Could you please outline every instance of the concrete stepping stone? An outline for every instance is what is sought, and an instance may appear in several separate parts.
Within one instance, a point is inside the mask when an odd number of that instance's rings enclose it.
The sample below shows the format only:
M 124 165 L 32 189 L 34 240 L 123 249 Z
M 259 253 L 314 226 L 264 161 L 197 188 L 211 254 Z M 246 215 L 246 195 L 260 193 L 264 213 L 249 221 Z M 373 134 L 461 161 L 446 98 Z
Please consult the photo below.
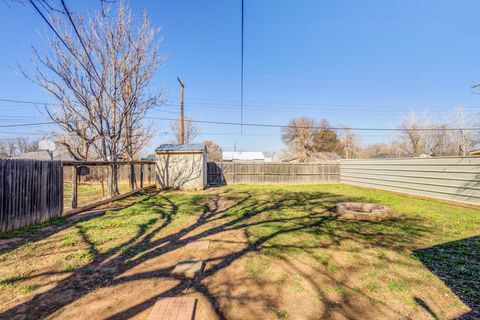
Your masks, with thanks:
M 188 250 L 206 250 L 209 248 L 210 242 L 209 240 L 202 240 L 200 241 L 193 241 L 188 243 L 185 248 Z
M 177 263 L 173 271 L 172 270 L 172 275 L 178 276 L 190 279 L 194 278 L 201 275 L 203 272 L 205 265 L 204 261 L 200 260 L 184 260 L 177 262 Z
M 159 298 L 156 302 L 147 320 L 193 320 L 195 317 L 195 312 L 196 304 L 197 300 L 195 298 L 181 297 L 170 297 L 166 298 Z

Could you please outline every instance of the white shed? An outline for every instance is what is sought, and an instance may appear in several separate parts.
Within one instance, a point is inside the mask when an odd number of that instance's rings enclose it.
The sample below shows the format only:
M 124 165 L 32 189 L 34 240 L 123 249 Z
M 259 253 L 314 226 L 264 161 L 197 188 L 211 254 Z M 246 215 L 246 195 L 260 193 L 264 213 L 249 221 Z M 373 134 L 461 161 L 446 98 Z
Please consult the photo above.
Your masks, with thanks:
M 206 149 L 204 144 L 164 144 L 155 149 L 156 157 L 156 184 L 158 189 L 200 190 L 205 188 L 207 184 L 207 168 Z

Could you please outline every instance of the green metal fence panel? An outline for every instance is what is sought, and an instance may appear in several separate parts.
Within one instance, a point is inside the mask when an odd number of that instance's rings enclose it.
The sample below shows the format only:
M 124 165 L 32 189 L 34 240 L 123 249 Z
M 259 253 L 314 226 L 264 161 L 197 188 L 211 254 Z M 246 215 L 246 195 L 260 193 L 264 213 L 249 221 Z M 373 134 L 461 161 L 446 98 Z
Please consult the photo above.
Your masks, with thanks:
M 381 159 L 357 159 L 341 160 L 340 167 L 340 181 L 343 183 L 380 189 L 458 202 L 469 204 L 480 205 L 480 157 L 440 157 L 436 158 Z

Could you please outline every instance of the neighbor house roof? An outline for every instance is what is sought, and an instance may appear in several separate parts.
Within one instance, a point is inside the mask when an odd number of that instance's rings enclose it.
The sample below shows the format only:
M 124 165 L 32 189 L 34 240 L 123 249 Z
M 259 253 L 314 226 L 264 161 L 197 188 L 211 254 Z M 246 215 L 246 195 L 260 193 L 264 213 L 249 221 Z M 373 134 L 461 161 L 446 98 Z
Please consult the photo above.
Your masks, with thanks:
M 179 153 L 198 152 L 202 152 L 206 149 L 205 148 L 204 144 L 163 144 L 159 146 L 154 150 L 158 153 L 166 152 L 169 153 L 173 153 L 177 152 Z
M 222 152 L 222 157 L 224 161 L 237 161 L 235 160 L 242 161 L 261 161 L 265 160 L 264 154 L 261 152 Z
M 480 149 L 476 149 L 478 150 L 473 150 L 469 152 L 469 155 L 473 156 L 477 156 L 480 155 Z
M 17 156 L 13 157 L 13 159 L 21 159 L 42 160 L 62 160 L 66 161 L 73 160 L 72 157 L 69 156 L 65 154 L 60 150 L 54 150 L 51 155 L 49 151 L 44 150 L 40 150 L 36 151 L 23 153 Z

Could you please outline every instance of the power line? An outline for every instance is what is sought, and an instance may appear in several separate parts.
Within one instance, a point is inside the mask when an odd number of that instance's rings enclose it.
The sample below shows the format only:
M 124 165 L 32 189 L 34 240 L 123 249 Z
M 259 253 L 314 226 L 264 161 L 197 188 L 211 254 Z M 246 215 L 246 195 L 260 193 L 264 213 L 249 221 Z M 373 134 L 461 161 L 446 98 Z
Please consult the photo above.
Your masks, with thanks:
M 39 104 L 46 105 L 61 105 L 57 103 L 40 102 L 36 101 L 20 100 L 12 99 L 0 98 L 0 102 L 7 102 L 25 104 L 30 104 L 35 105 Z
M 48 20 L 43 13 L 35 4 L 33 0 L 28 0 L 49 27 L 60 40 L 62 43 L 82 67 L 93 80 L 100 86 L 100 84 L 96 78 L 91 74 L 87 68 L 83 63 L 76 55 L 70 47 L 63 38 Z
M 1 128 L 14 127 L 22 127 L 33 126 L 44 125 L 55 124 L 55 122 L 44 122 L 40 123 L 32 123 L 18 124 L 4 125 L 0 125 Z
M 378 113 L 392 113 L 389 111 L 383 111 L 387 108 L 393 108 L 397 109 L 401 108 L 424 109 L 440 109 L 454 108 L 454 106 L 426 106 L 428 107 L 389 105 L 391 106 L 379 105 L 366 105 L 344 104 L 325 104 L 303 103 L 268 102 L 266 101 L 251 101 L 251 104 L 244 104 L 244 108 L 260 108 L 268 110 L 289 109 L 300 108 L 303 110 L 327 110 L 336 111 L 340 108 L 366 108 L 370 109 L 375 108 L 383 110 L 361 110 L 361 112 Z M 190 102 L 188 104 L 198 108 L 225 109 L 237 109 L 240 104 L 236 104 L 231 100 L 207 99 L 185 99 Z M 0 98 L 0 102 L 7 102 L 24 104 L 61 106 L 61 104 L 57 103 L 52 103 L 40 101 L 33 101 L 5 98 Z M 179 103 L 167 103 L 154 107 L 155 110 L 170 113 L 177 113 L 177 112 L 165 110 L 161 110 L 161 107 L 179 107 Z M 480 106 L 470 106 L 460 106 L 467 109 L 480 109 Z M 207 101 L 225 101 L 225 104 L 219 103 L 210 103 Z M 205 101 L 203 102 L 193 102 L 191 101 Z M 447 112 L 450 110 L 442 110 Z
M 286 125 L 270 124 L 250 123 L 228 122 L 217 121 L 197 120 L 188 120 L 195 123 L 214 124 L 226 125 L 243 126 L 259 127 L 278 128 L 289 128 L 312 129 L 325 129 L 324 127 L 316 126 L 294 126 Z M 356 131 L 404 131 L 408 130 L 415 131 L 454 131 L 458 130 L 471 131 L 476 131 L 480 130 L 480 127 L 472 128 L 355 128 L 349 127 L 349 129 Z M 170 121 L 178 121 L 178 119 L 171 118 L 153 117 L 145 117 L 148 119 L 152 119 Z M 343 130 L 346 128 L 340 127 L 330 127 L 326 129 L 335 130 Z

